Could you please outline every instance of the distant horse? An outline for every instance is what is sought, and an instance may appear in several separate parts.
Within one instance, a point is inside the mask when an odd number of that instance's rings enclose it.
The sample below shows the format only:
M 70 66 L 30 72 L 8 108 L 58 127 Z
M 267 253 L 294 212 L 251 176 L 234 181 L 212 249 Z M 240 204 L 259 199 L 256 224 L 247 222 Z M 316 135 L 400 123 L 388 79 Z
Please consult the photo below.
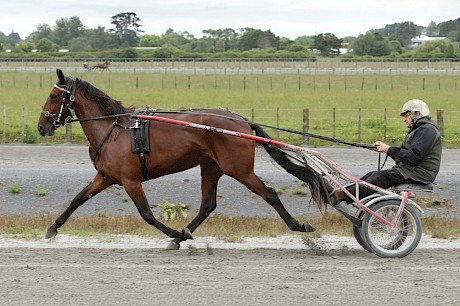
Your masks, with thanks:
M 93 69 L 98 69 L 100 71 L 109 70 L 109 68 L 110 62 L 106 61 L 102 63 L 99 63 L 93 66 Z
M 62 71 L 57 69 L 58 82 L 53 87 L 43 107 L 38 123 L 38 132 L 44 136 L 53 136 L 56 128 L 66 123 L 63 119 L 75 113 L 89 142 L 90 155 L 97 172 L 93 180 L 71 201 L 70 205 L 47 230 L 46 238 L 56 237 L 59 228 L 65 223 L 74 211 L 88 200 L 113 184 L 121 185 L 133 201 L 143 219 L 173 239 L 167 249 L 178 249 L 181 242 L 192 238 L 191 234 L 216 208 L 217 183 L 224 174 L 234 178 L 263 199 L 274 208 L 292 231 L 306 232 L 315 230 L 309 223 L 301 224 L 289 214 L 281 202 L 275 190 L 266 186 L 254 173 L 255 142 L 248 140 L 191 128 L 152 121 L 150 125 L 150 152 L 145 154 L 149 180 L 166 175 L 186 170 L 196 166 L 201 168 L 202 198 L 199 214 L 180 232 L 165 225 L 154 217 L 142 187 L 142 166 L 139 156 L 131 151 L 129 124 L 133 109 L 127 108 L 89 83 L 82 80 L 65 77 Z M 240 116 L 221 109 L 213 109 L 197 113 L 161 114 L 161 116 L 203 124 L 244 133 L 255 132 L 258 136 L 269 138 L 268 134 L 259 126 L 248 122 Z M 264 145 L 265 149 L 272 158 L 288 172 L 307 183 L 312 193 L 313 200 L 318 204 L 324 204 L 325 194 L 319 174 L 309 166 L 298 165 L 290 160 L 286 153 L 277 147 Z

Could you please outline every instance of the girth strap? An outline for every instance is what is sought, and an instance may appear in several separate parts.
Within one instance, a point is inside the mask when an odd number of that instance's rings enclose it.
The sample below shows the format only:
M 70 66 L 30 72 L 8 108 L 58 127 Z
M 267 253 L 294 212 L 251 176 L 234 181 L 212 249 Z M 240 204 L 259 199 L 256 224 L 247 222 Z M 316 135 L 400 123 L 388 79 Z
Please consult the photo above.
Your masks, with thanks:
M 142 181 L 144 182 L 149 180 L 148 171 L 147 167 L 146 166 L 146 157 L 144 152 L 140 152 L 139 155 L 140 160 L 141 164 L 141 171 Z
M 111 127 L 106 133 L 99 144 L 94 155 L 94 157 L 91 153 L 91 151 L 89 152 L 93 165 L 97 168 L 95 163 L 98 156 L 103 145 L 114 129 L 118 124 L 118 119 L 120 118 L 117 118 L 113 123 Z

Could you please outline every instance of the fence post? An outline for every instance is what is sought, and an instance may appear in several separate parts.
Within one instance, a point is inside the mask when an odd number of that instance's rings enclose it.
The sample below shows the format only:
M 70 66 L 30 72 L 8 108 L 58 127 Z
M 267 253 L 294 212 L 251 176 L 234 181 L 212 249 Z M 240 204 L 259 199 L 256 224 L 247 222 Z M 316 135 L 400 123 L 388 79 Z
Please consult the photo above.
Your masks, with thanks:
M 387 135 L 387 110 L 385 107 L 384 112 L 384 137 L 383 142 L 386 143 Z
M 3 105 L 3 134 L 2 143 L 5 143 L 6 139 L 6 105 Z
M 309 133 L 309 109 L 303 109 L 303 125 L 302 129 L 303 133 Z M 309 136 L 304 135 L 303 137 L 303 141 L 302 141 L 304 145 L 309 145 Z
M 335 140 L 336 136 L 336 108 L 333 108 L 333 120 L 332 124 L 333 128 L 333 137 Z
M 21 143 L 24 144 L 24 140 L 25 126 L 25 108 L 23 104 L 22 107 L 22 119 L 21 136 Z
M 276 125 L 278 129 L 276 130 L 277 136 L 278 141 L 280 138 L 279 130 L 280 124 L 280 118 L 279 111 L 279 107 L 277 107 L 276 120 Z
M 358 143 L 361 143 L 361 108 L 359 108 L 358 111 Z
M 72 142 L 72 127 L 71 123 L 67 123 L 66 126 L 66 131 L 65 136 L 66 140 L 66 144 L 71 144 Z
M 444 144 L 444 110 L 437 110 L 437 122 L 440 132 L 442 138 L 442 144 Z

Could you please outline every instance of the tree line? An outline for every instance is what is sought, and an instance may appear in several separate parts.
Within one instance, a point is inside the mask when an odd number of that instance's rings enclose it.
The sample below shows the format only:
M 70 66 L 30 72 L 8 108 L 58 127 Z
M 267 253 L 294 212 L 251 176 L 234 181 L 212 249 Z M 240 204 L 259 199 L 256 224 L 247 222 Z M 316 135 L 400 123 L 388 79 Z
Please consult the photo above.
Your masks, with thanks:
M 207 29 L 202 31 L 203 36 L 198 38 L 186 31 L 180 33 L 170 28 L 162 35 L 145 34 L 141 29 L 141 21 L 135 12 L 126 12 L 111 16 L 112 28 L 99 27 L 88 30 L 77 16 L 57 19 L 54 26 L 39 24 L 27 38 L 21 39 L 17 33 L 12 32 L 8 36 L 0 32 L 0 57 L 32 57 L 49 57 L 55 56 L 78 57 L 116 57 L 135 58 L 140 57 L 171 58 L 197 58 L 201 57 L 214 58 L 262 57 L 267 58 L 314 58 L 318 56 L 327 57 L 396 57 L 433 58 L 460 58 L 460 18 L 436 24 L 432 22 L 426 27 L 416 25 L 412 22 L 395 23 L 380 29 L 372 29 L 356 37 L 337 38 L 333 33 L 323 33 L 312 36 L 301 36 L 294 40 L 277 36 L 273 31 L 250 28 L 231 29 Z M 410 48 L 411 39 L 425 32 L 429 36 L 446 37 L 446 39 L 427 42 L 418 48 Z M 71 52 L 65 54 L 59 54 L 59 49 L 66 49 Z M 350 50 L 343 56 L 343 49 Z M 1 52 L 10 49 L 12 53 Z M 139 51 L 140 48 L 149 51 Z

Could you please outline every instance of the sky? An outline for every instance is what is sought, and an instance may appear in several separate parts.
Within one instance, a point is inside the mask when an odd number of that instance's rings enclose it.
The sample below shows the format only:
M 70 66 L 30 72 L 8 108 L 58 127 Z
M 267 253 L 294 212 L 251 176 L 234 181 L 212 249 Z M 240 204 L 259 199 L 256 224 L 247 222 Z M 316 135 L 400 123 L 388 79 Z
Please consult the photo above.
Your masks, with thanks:
M 270 30 L 277 36 L 295 39 L 300 36 L 310 36 L 325 33 L 331 33 L 340 38 L 365 34 L 368 30 L 382 28 L 389 24 L 411 21 L 420 26 L 426 26 L 432 21 L 439 23 L 460 18 L 460 0 L 294 0 L 165 0 L 137 0 L 133 1 L 119 0 L 87 0 L 67 1 L 45 0 L 0 0 L 0 31 L 7 35 L 13 31 L 18 33 L 23 40 L 41 24 L 46 24 L 53 27 L 58 19 L 77 16 L 87 29 L 103 26 L 107 29 L 113 28 L 111 17 L 120 13 L 133 12 L 140 18 L 141 29 L 146 34 L 163 35 L 170 27 L 176 32 L 188 32 L 198 38 L 202 36 L 202 30 L 231 28 L 236 30 L 247 27 L 264 30 Z

